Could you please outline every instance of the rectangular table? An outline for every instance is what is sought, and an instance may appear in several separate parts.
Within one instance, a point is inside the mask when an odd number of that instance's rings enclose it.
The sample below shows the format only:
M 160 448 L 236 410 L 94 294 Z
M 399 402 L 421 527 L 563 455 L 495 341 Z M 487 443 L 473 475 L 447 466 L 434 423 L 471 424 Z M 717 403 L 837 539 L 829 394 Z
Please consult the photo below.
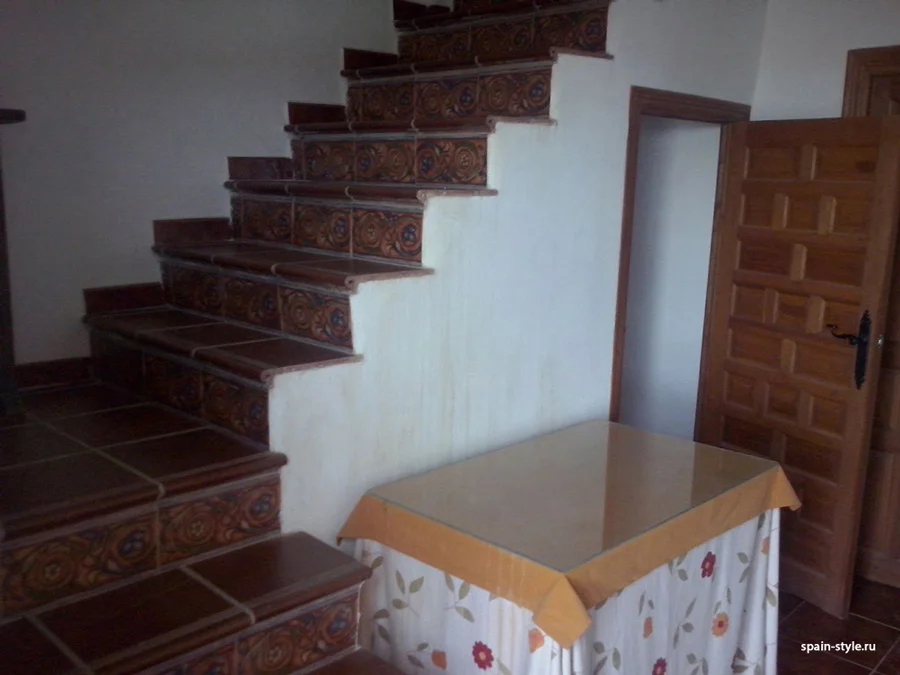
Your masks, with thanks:
M 357 555 L 373 568 L 373 577 L 363 589 L 361 643 L 407 672 L 550 674 L 628 673 L 654 675 L 703 675 L 731 671 L 774 675 L 777 628 L 779 508 L 800 506 L 779 465 L 763 459 L 641 431 L 596 420 L 374 489 L 361 499 L 340 535 L 357 541 Z

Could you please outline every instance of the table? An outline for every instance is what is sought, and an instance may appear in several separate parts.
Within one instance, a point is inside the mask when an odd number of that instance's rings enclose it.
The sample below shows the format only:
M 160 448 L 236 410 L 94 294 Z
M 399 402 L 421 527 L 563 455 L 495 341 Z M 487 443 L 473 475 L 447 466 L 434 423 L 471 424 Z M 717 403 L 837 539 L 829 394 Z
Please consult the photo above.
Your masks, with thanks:
M 761 458 L 647 433 L 604 421 L 592 421 L 374 489 L 362 498 L 340 534 L 343 539 L 355 539 L 357 556 L 374 569 L 361 598 L 361 643 L 406 672 L 552 674 L 704 675 L 731 671 L 774 675 L 777 632 L 779 508 L 800 505 L 778 464 Z

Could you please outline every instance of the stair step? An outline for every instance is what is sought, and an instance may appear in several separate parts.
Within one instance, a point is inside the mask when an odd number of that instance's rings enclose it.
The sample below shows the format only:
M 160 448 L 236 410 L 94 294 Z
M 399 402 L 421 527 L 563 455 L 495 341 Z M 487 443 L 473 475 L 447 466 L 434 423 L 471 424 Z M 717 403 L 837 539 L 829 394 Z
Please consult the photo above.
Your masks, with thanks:
M 190 261 L 247 273 L 272 277 L 279 281 L 294 282 L 323 289 L 354 293 L 360 282 L 426 275 L 432 272 L 418 266 L 404 265 L 328 254 L 316 251 L 302 250 L 290 247 L 279 247 L 262 242 L 244 241 L 228 241 L 188 247 L 154 247 L 155 252 L 165 260 Z
M 0 618 L 176 562 L 272 532 L 278 528 L 278 472 L 287 460 L 283 455 L 138 397 L 100 384 L 92 384 L 23 395 L 26 414 L 22 424 L 0 429 L 0 522 L 4 539 L 0 542 L 0 577 L 4 578 L 0 600 Z M 255 522 L 241 521 L 240 510 L 253 507 L 261 499 Z M 205 528 L 194 532 L 186 528 L 195 522 Z
M 287 180 L 279 181 L 257 180 L 226 181 L 226 188 L 237 194 L 281 196 L 289 196 L 372 205 L 387 204 L 420 207 L 431 196 L 458 196 L 462 197 L 479 196 L 495 196 L 497 191 L 476 186 L 438 186 L 427 184 L 368 184 L 348 181 L 340 182 L 326 182 L 307 180 Z
M 457 132 L 425 135 L 416 133 L 396 134 L 381 134 L 373 132 L 343 137 L 325 135 L 304 137 L 291 143 L 296 175 L 312 181 L 339 182 L 385 183 L 484 186 L 487 182 L 487 132 L 462 130 Z
M 408 31 L 446 25 L 463 23 L 469 21 L 492 20 L 496 18 L 526 14 L 559 8 L 569 8 L 566 6 L 592 4 L 583 0 L 482 0 L 481 2 L 467 3 L 456 1 L 454 10 L 449 12 L 435 12 L 419 16 L 397 17 L 394 22 L 396 28 L 401 31 Z M 596 6 L 604 4 L 602 0 L 592 3 Z
M 555 47 L 588 52 L 606 53 L 608 3 L 591 1 L 516 14 L 503 14 L 480 17 L 478 21 L 456 19 L 401 34 L 399 41 L 400 60 L 408 62 L 441 61 L 475 58 L 515 58 L 541 48 Z
M 87 322 L 94 330 L 124 337 L 137 344 L 161 352 L 160 356 L 191 362 L 202 371 L 204 365 L 225 371 L 230 375 L 257 383 L 268 383 L 276 374 L 331 364 L 351 362 L 357 360 L 351 354 L 326 347 L 233 323 L 190 314 L 174 309 L 156 309 L 124 314 L 97 315 L 88 317 Z M 164 387 L 152 387 L 159 395 L 162 402 L 169 404 Z M 198 414 L 200 401 L 193 401 L 197 409 L 183 411 Z M 184 325 L 191 320 L 195 323 L 192 327 Z
M 76 668 L 99 675 L 154 673 L 304 673 L 329 660 L 381 665 L 356 653 L 358 587 L 372 572 L 343 553 L 301 532 L 257 543 L 196 563 L 183 564 L 156 575 L 59 606 L 32 612 L 25 619 L 0 626 L 0 645 L 16 645 L 29 655 L 27 663 L 16 654 L 12 672 L 5 663 L 4 673 L 35 673 L 27 665 L 41 663 L 44 675 L 73 672 Z
M 314 135 L 342 134 L 346 135 L 365 134 L 373 132 L 402 135 L 414 135 L 421 138 L 436 134 L 461 131 L 465 133 L 480 133 L 487 134 L 494 131 L 498 122 L 550 124 L 553 122 L 545 115 L 530 117 L 518 117 L 486 116 L 482 115 L 448 120 L 425 119 L 421 120 L 353 121 L 290 125 L 285 125 L 285 131 L 299 137 Z
M 527 59 L 502 62 L 494 65 L 474 65 L 449 71 L 396 76 L 383 79 L 352 80 L 348 92 L 348 118 L 355 122 L 394 122 L 415 120 L 416 125 L 452 123 L 456 120 L 481 119 L 492 117 L 509 118 L 545 118 L 549 116 L 551 96 L 552 59 Z
M 395 261 L 411 263 L 421 263 L 423 208 L 421 203 L 384 203 L 367 206 L 349 199 L 281 198 L 241 196 L 232 199 L 232 216 L 238 236 L 246 240 L 289 244 L 306 249 L 338 254 L 370 256 L 388 262 Z

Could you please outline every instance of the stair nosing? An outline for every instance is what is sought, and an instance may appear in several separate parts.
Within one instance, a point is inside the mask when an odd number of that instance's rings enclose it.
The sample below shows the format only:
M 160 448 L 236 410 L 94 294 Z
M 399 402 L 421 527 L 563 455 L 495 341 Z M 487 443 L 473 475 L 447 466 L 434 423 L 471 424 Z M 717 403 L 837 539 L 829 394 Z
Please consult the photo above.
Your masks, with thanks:
M 391 212 L 420 214 L 424 212 L 424 207 L 421 203 L 395 202 L 356 200 L 344 197 L 334 199 L 262 193 L 247 193 L 235 192 L 231 198 L 236 199 L 241 199 L 257 201 L 266 201 L 327 206 L 332 206 L 336 204 L 357 205 L 361 208 L 371 208 L 375 207 L 390 210 Z M 237 179 L 241 180 L 254 180 L 252 179 Z M 314 249 L 319 250 L 325 251 L 325 249 Z M 307 247 L 297 247 L 302 249 Z
M 344 123 L 330 123 L 346 127 L 335 126 L 330 129 L 322 129 L 324 125 L 312 124 L 285 125 L 284 130 L 298 140 L 309 138 L 326 138 L 330 140 L 339 140 L 345 138 L 356 139 L 374 134 L 394 134 L 405 139 L 435 138 L 455 138 L 458 133 L 464 138 L 488 136 L 494 133 L 498 124 L 556 125 L 556 121 L 548 113 L 539 115 L 491 115 L 456 118 L 452 120 L 421 120 L 425 127 L 418 127 L 416 119 L 400 120 L 384 124 L 398 127 L 394 129 L 353 129 L 354 124 L 366 124 L 370 121 L 348 121 Z
M 474 73 L 486 75 L 513 72 L 525 72 L 535 70 L 542 70 L 553 67 L 557 62 L 556 56 L 549 56 L 544 58 L 524 57 L 520 59 L 514 58 L 502 63 L 496 63 L 461 65 L 443 70 L 433 70 L 381 76 L 374 75 L 352 76 L 345 76 L 350 88 L 357 88 L 395 82 L 414 82 L 438 80 L 445 79 L 449 77 L 461 77 L 470 76 Z M 597 52 L 597 54 L 605 55 L 605 52 Z M 568 53 L 560 51 L 556 53 Z
M 542 7 L 528 7 L 523 5 L 521 9 L 506 11 L 458 13 L 450 11 L 447 16 L 437 15 L 408 20 L 394 20 L 395 28 L 402 37 L 435 32 L 442 32 L 455 26 L 467 26 L 486 25 L 535 16 L 544 16 L 596 8 L 608 8 L 612 0 L 582 0 L 561 5 L 549 5 Z M 417 21 L 424 21 L 435 25 L 407 28 L 403 24 L 413 24 Z

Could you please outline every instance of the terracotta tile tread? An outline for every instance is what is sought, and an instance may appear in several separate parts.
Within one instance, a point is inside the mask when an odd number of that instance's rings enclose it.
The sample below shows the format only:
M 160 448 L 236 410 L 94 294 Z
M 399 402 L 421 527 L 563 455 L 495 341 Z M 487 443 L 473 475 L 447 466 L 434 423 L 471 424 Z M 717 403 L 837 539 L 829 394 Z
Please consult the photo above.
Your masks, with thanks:
M 427 61 L 400 62 L 392 64 L 353 69 L 346 69 L 341 72 L 344 77 L 351 79 L 351 84 L 356 80 L 376 79 L 431 74 L 437 75 L 447 72 L 463 70 L 479 70 L 489 68 L 493 70 L 502 71 L 504 67 L 519 70 L 545 68 L 553 64 L 560 50 L 554 47 L 540 47 L 521 51 L 514 57 L 505 56 L 483 57 L 469 56 L 459 59 Z
M 347 607 L 344 616 L 355 625 L 355 590 L 372 572 L 349 556 L 301 532 L 257 543 L 58 607 L 34 613 L 34 620 L 45 626 L 78 658 L 96 674 L 133 673 L 169 662 L 166 668 L 187 664 L 192 667 L 206 659 L 235 659 L 254 658 L 243 646 L 256 643 L 252 639 L 299 617 L 324 616 L 319 608 Z M 59 653 L 25 625 L 17 623 L 0 628 L 0 646 L 14 640 L 23 643 L 37 662 L 59 667 L 67 665 Z M 345 666 L 365 665 L 366 670 L 342 670 L 334 663 L 324 672 L 387 675 L 395 673 L 370 656 L 353 653 L 342 659 Z M 336 654 L 351 648 L 355 630 L 347 633 L 348 646 L 335 645 Z M 326 658 L 328 654 L 316 653 L 312 658 Z M 33 671 L 13 670 L 11 675 Z M 206 655 L 202 650 L 205 645 L 211 646 Z
M 529 15 L 542 12 L 540 10 L 571 9 L 575 6 L 595 7 L 608 5 L 610 0 L 508 0 L 504 2 L 494 3 L 489 7 L 476 10 L 464 9 L 443 13 L 437 13 L 416 18 L 395 20 L 395 27 L 402 31 L 412 31 L 436 27 L 456 25 L 469 22 L 494 19 L 505 20 L 511 15 Z
M 373 121 L 353 121 L 311 124 L 285 125 L 285 131 L 294 135 L 321 134 L 349 134 L 373 132 L 417 134 L 424 132 L 439 131 L 456 133 L 479 134 L 491 133 L 498 122 L 529 123 L 546 123 L 551 120 L 547 115 L 533 117 L 491 116 L 482 116 L 443 120 Z
M 29 424 L 0 431 L 3 459 L 0 465 L 0 520 L 7 541 L 186 493 L 221 485 L 252 476 L 276 472 L 287 462 L 283 455 L 234 437 L 153 404 L 135 402 L 135 398 L 100 384 L 24 397 Z
M 427 275 L 432 271 L 410 264 L 397 264 L 325 254 L 249 241 L 228 241 L 189 247 L 155 247 L 155 251 L 165 259 L 187 261 L 235 270 L 252 274 L 264 275 L 289 282 L 297 282 L 351 292 L 363 281 Z
M 356 202 L 392 202 L 401 205 L 415 205 L 424 203 L 429 196 L 492 196 L 497 194 L 496 190 L 470 186 L 458 187 L 438 187 L 426 184 L 404 185 L 349 183 L 297 180 L 235 180 L 224 183 L 226 188 L 237 193 L 304 197 L 320 199 L 333 199 Z

